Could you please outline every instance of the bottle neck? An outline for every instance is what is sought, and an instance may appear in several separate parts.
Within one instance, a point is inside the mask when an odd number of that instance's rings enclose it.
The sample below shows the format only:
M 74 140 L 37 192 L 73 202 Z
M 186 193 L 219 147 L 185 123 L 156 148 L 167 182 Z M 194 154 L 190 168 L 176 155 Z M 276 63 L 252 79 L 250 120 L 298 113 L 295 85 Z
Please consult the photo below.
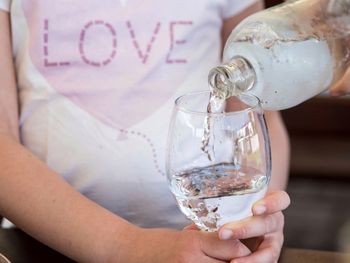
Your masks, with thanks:
M 250 63 L 244 58 L 240 57 L 234 57 L 229 63 L 221 65 L 211 70 L 209 74 L 209 83 L 211 90 L 214 94 L 214 95 L 224 99 L 233 96 L 243 93 L 252 89 L 256 81 L 256 75 L 254 70 Z

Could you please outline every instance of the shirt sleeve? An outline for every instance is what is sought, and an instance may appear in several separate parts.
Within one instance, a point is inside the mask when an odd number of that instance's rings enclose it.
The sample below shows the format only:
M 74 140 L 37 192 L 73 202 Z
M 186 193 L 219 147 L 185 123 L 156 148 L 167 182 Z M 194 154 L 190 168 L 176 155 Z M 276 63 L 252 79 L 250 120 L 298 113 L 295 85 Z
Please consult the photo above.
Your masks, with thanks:
M 258 1 L 259 0 L 226 0 L 226 2 L 224 6 L 223 7 L 222 15 L 223 19 L 227 19 L 234 16 Z
M 11 3 L 12 0 L 0 0 L 0 10 L 6 11 L 8 12 L 10 11 L 10 7 Z

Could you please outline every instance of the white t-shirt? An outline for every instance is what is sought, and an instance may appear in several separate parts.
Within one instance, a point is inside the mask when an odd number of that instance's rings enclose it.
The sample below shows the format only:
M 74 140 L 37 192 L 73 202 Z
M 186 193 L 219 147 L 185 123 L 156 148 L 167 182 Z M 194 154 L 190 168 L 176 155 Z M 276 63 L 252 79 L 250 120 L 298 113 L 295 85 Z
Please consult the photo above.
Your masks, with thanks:
M 236 14 L 257 0 L 175 0 L 171 1 L 157 0 L 107 0 L 103 1 L 91 0 L 0 0 L 0 8 L 11 12 L 15 64 L 17 69 L 20 101 L 20 130 L 23 144 L 79 191 L 91 199 L 135 224 L 146 227 L 180 227 L 187 223 L 177 207 L 168 187 L 165 172 L 165 144 L 174 98 L 191 91 L 207 89 L 207 72 L 220 61 L 220 32 L 223 20 Z

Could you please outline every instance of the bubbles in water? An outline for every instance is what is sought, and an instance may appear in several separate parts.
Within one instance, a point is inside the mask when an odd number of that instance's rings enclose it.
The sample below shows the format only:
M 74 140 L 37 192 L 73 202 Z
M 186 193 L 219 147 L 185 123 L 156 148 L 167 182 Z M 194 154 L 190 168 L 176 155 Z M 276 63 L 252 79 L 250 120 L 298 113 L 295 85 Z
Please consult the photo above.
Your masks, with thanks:
M 216 231 L 219 227 L 228 222 L 242 219 L 251 215 L 251 207 L 253 203 L 263 197 L 266 191 L 268 181 L 266 176 L 259 171 L 248 167 L 242 167 L 239 171 L 234 164 L 222 163 L 221 164 L 200 168 L 193 169 L 174 176 L 171 185 L 171 189 L 177 200 L 182 212 L 200 228 L 209 231 Z

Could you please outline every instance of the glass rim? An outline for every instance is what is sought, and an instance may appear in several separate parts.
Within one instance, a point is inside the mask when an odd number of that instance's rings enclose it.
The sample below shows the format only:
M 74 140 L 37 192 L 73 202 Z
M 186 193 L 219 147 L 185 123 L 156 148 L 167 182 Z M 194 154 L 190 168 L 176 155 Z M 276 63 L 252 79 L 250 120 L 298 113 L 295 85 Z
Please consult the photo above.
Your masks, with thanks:
M 254 95 L 250 94 L 241 94 L 237 96 L 239 97 L 245 97 L 254 98 L 256 102 L 255 101 L 254 105 L 250 105 L 246 104 L 247 108 L 240 110 L 229 112 L 211 112 L 211 113 L 200 111 L 192 110 L 187 108 L 180 105 L 181 100 L 182 100 L 186 97 L 203 94 L 210 94 L 210 91 L 193 91 L 195 92 L 190 92 L 182 95 L 175 100 L 175 108 L 179 110 L 180 111 L 189 113 L 195 115 L 216 116 L 220 116 L 225 115 L 225 116 L 241 114 L 247 112 L 253 111 L 255 109 L 262 109 L 261 106 L 261 102 L 259 98 Z M 243 103 L 245 102 L 241 100 Z

